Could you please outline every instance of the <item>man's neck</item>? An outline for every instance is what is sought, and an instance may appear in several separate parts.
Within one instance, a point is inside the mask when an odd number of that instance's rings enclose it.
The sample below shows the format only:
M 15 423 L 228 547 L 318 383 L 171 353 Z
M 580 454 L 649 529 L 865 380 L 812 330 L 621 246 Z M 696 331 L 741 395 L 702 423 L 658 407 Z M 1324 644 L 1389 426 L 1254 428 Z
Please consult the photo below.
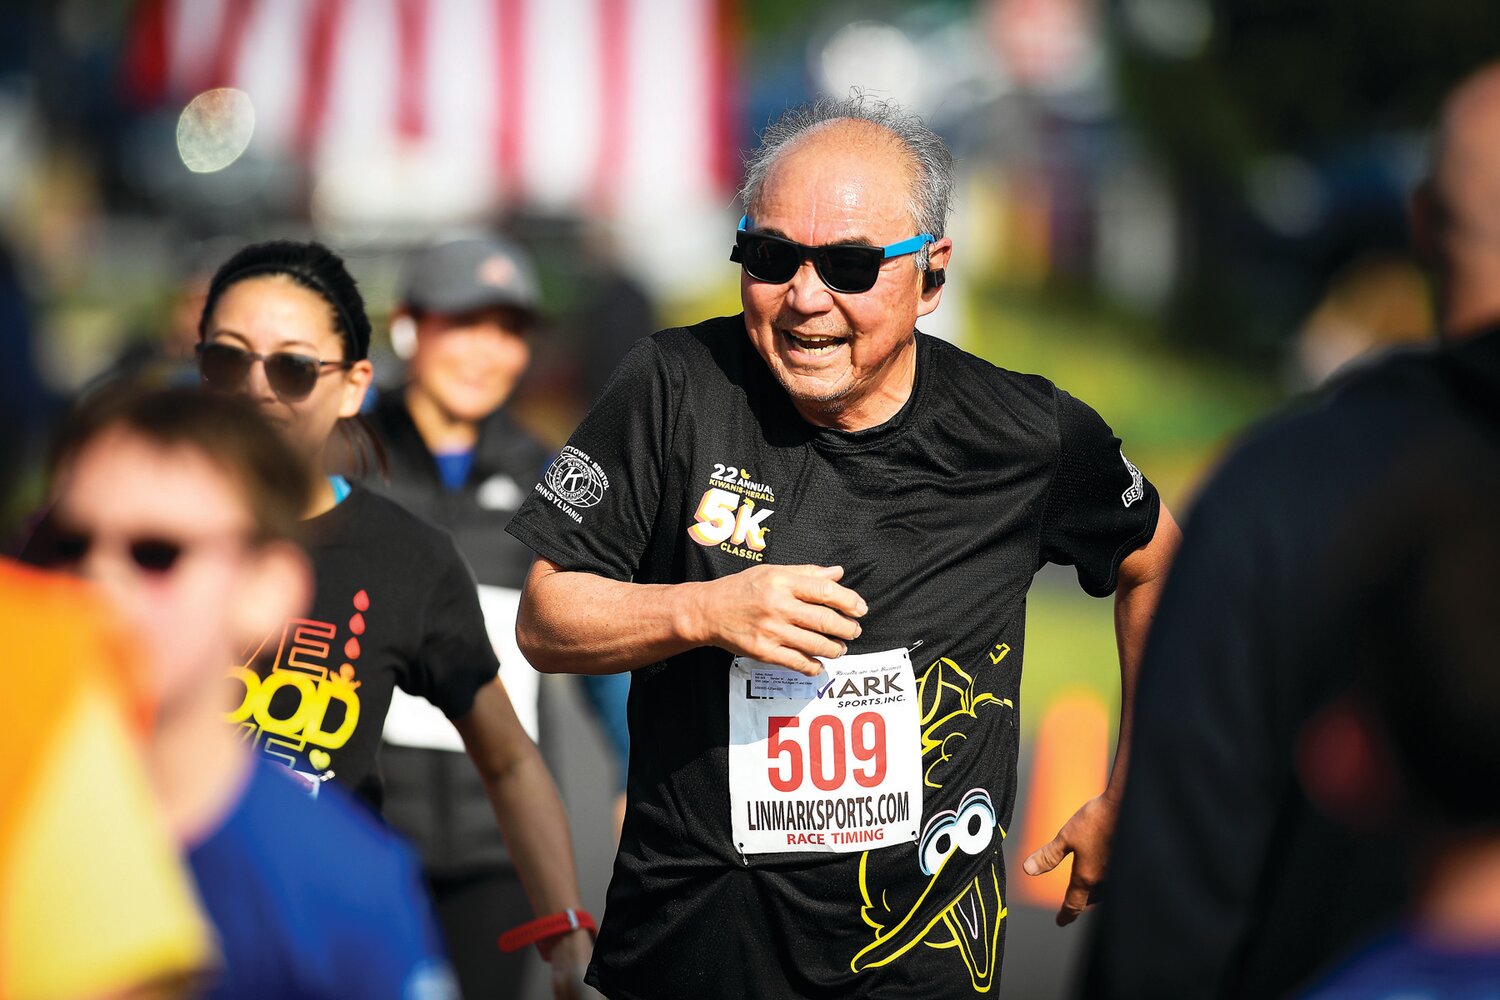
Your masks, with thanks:
M 208 836 L 234 807 L 254 760 L 236 728 L 224 721 L 222 684 L 206 684 L 179 704 L 162 708 L 146 750 L 146 767 L 168 828 L 179 842 L 189 846 Z
M 433 453 L 463 451 L 473 448 L 477 442 L 479 434 L 479 424 L 456 417 L 444 408 L 428 393 L 414 382 L 405 389 L 405 402 L 409 413 L 428 450 Z
M 1490 834 L 1447 843 L 1425 878 L 1417 913 L 1417 924 L 1425 934 L 1439 943 L 1458 947 L 1495 946 L 1500 943 L 1500 835 Z

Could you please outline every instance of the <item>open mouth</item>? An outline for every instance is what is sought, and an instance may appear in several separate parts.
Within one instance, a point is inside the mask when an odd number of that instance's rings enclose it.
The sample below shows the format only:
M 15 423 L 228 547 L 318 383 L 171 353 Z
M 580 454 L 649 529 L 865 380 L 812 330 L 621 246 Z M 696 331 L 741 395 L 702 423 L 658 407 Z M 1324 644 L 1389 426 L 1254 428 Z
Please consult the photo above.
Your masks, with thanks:
M 842 338 L 812 335 L 798 335 L 782 329 L 781 334 L 792 348 L 798 352 L 815 356 L 820 356 L 830 354 L 846 343 L 846 339 Z

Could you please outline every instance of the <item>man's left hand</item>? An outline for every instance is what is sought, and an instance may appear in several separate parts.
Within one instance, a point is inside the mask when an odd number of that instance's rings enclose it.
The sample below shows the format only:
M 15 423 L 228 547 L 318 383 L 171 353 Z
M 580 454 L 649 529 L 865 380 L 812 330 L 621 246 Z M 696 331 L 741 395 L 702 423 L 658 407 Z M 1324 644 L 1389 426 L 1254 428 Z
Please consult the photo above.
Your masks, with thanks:
M 1058 926 L 1065 926 L 1075 920 L 1089 904 L 1091 892 L 1103 877 L 1108 859 L 1110 842 L 1118 812 L 1118 803 L 1101 795 L 1086 802 L 1064 825 L 1053 839 L 1024 860 L 1023 869 L 1028 875 L 1037 876 L 1052 870 L 1070 853 L 1074 855 L 1069 884 L 1056 919 Z

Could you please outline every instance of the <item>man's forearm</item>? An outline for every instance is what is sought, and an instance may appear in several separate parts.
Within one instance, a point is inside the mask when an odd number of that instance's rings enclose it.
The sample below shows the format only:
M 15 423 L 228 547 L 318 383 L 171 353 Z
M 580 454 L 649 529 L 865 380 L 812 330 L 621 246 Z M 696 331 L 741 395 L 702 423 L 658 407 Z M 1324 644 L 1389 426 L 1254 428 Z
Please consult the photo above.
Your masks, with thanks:
M 588 573 L 563 571 L 539 559 L 529 575 L 517 620 L 517 639 L 519 647 L 535 669 L 551 673 L 607 674 L 621 672 L 658 661 L 702 644 L 704 640 L 692 634 L 692 607 L 698 584 L 653 585 L 622 582 Z
M 1121 712 L 1115 757 L 1105 795 L 1117 804 L 1120 800 L 1127 772 L 1134 721 L 1135 693 L 1146 642 L 1172 560 L 1181 541 L 1180 530 L 1167 508 L 1162 505 L 1155 535 L 1149 544 L 1131 555 L 1121 566 L 1121 577 L 1115 600 L 1114 615 L 1121 676 Z
M 1156 594 L 1143 594 L 1140 587 L 1118 593 L 1114 609 L 1115 627 L 1119 658 L 1121 685 L 1121 700 L 1119 726 L 1115 754 L 1105 795 L 1118 804 L 1123 793 L 1133 729 L 1135 693 L 1144 643 L 1144 636 L 1154 612 Z

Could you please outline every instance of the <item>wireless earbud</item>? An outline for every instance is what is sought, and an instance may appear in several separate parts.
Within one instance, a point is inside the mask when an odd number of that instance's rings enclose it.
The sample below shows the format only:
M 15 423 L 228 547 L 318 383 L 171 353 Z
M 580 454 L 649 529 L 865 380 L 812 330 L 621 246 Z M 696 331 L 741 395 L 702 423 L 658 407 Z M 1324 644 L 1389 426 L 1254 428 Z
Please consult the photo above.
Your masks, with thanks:
M 414 355 L 417 345 L 417 326 L 414 318 L 408 315 L 400 315 L 393 319 L 390 325 L 389 336 L 393 352 L 403 361 L 408 361 Z
M 945 282 L 945 271 L 941 268 L 931 268 L 925 271 L 923 284 L 924 290 L 931 290 L 941 287 Z

